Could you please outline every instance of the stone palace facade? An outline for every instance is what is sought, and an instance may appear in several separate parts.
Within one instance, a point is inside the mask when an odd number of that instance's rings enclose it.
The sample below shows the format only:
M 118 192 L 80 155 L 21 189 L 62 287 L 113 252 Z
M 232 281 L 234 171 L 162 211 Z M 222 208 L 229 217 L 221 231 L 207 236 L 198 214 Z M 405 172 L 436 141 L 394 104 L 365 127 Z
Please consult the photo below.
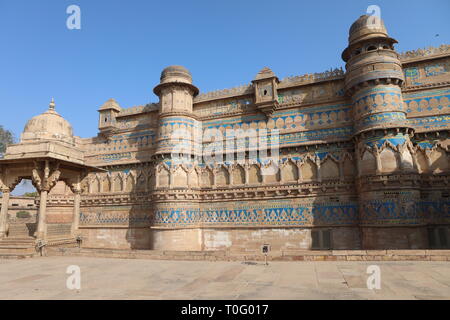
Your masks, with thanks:
M 347 69 L 280 79 L 268 68 L 262 69 L 250 83 L 236 88 L 200 94 L 188 70 L 180 66 L 170 66 L 162 71 L 160 83 L 153 89 L 160 102 L 124 109 L 112 98 L 99 108 L 99 135 L 86 140 L 72 135 L 71 125 L 57 113 L 53 101 L 48 111 L 30 120 L 25 127 L 20 143 L 10 146 L 0 164 L 0 184 L 3 196 L 0 218 L 0 244 L 26 236 L 47 245 L 60 245 L 80 238 L 84 247 L 97 248 L 175 250 L 231 250 L 237 252 L 259 252 L 262 244 L 269 244 L 272 250 L 327 249 L 381 249 L 448 248 L 450 241 L 450 156 L 449 149 L 450 109 L 450 49 L 448 45 L 398 54 L 394 49 L 395 39 L 389 37 L 382 21 L 371 24 L 368 16 L 362 16 L 350 27 L 348 47 L 341 53 Z M 31 179 L 40 194 L 36 201 L 38 213 L 21 220 L 8 211 L 9 192 L 23 179 Z M 254 132 L 258 134 L 257 143 L 249 136 L 238 143 L 232 132 Z M 205 150 L 212 151 L 206 162 Z

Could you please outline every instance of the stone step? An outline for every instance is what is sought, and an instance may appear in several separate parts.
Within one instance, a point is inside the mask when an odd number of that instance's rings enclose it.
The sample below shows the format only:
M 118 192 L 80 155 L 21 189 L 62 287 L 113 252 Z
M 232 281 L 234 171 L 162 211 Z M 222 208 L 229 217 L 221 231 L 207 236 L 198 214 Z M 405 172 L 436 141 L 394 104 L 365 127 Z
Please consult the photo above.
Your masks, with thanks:
M 0 246 L 7 245 L 12 245 L 16 244 L 19 245 L 23 245 L 34 246 L 35 244 L 35 239 L 33 238 L 28 238 L 30 239 L 24 238 L 5 238 L 7 239 L 2 239 L 0 242 Z
M 0 240 L 0 255 L 3 259 L 5 257 L 7 258 L 11 256 L 17 256 L 17 257 L 25 255 L 29 256 L 33 256 L 36 252 L 35 245 L 35 239 L 31 237 L 27 236 L 23 236 L 21 237 L 10 237 L 4 238 Z
M 32 253 L 23 254 L 11 253 L 0 253 L 0 259 L 20 259 L 31 258 L 36 254 Z
M 36 251 L 34 247 L 22 246 L 10 246 L 12 247 L 2 246 L 0 244 L 0 255 L 18 255 L 29 254 L 33 255 L 37 252 Z
M 34 231 L 34 226 L 29 224 L 21 223 L 14 223 L 9 225 L 8 233 L 9 237 L 27 237 L 31 235 Z

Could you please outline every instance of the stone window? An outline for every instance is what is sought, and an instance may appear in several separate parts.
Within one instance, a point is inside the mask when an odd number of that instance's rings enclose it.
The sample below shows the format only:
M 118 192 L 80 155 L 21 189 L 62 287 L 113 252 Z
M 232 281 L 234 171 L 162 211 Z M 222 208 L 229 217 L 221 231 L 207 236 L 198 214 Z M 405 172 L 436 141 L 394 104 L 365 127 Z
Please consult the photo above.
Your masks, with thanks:
M 443 249 L 450 248 L 449 230 L 448 227 L 429 227 L 428 229 L 428 233 L 429 247 L 432 249 Z
M 331 234 L 332 230 L 330 229 L 321 229 L 317 230 L 312 230 L 311 233 L 312 242 L 311 249 L 316 250 L 328 250 L 332 248 L 332 238 Z

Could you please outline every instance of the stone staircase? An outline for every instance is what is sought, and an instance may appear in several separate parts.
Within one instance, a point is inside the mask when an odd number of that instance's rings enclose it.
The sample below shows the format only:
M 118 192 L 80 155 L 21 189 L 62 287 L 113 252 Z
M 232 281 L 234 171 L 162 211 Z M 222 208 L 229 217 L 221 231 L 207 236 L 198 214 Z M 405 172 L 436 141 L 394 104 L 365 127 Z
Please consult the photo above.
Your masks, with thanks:
M 31 237 L 23 238 L 11 238 L 7 237 L 0 240 L 0 258 L 27 258 L 32 257 L 36 254 L 35 243 L 35 239 Z
M 35 230 L 35 224 L 33 223 L 12 223 L 9 225 L 8 236 L 8 237 L 15 238 L 27 238 L 32 236 Z
M 34 232 L 34 224 L 18 223 L 13 223 L 9 225 L 8 237 L 0 239 L 0 258 L 16 258 L 25 258 L 32 257 L 36 254 L 35 243 L 35 238 L 30 235 Z

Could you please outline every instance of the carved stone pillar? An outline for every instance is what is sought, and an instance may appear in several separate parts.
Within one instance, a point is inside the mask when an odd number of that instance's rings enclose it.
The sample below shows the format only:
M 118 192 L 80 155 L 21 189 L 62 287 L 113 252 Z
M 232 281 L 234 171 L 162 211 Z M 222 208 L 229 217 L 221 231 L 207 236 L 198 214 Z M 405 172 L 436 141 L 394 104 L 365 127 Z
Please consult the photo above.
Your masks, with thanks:
M 42 189 L 40 193 L 40 197 L 39 214 L 37 230 L 36 237 L 39 239 L 45 239 L 46 235 L 46 210 L 47 202 L 48 190 L 47 190 Z
M 50 164 L 48 160 L 45 160 L 44 170 L 39 170 L 36 163 L 32 173 L 33 184 L 40 193 L 39 215 L 36 235 L 37 239 L 45 239 L 46 237 L 47 226 L 46 223 L 46 213 L 47 201 L 48 193 L 52 187 L 56 184 L 61 174 L 59 167 L 59 163 L 56 163 L 54 170 L 50 174 Z
M 6 236 L 7 227 L 8 215 L 8 211 L 10 195 L 10 189 L 5 187 L 1 189 L 2 193 L 3 193 L 2 200 L 2 204 L 0 214 L 0 238 L 2 238 Z
M 189 190 L 191 187 L 192 182 L 191 181 L 191 172 L 193 171 L 190 171 L 187 167 L 186 171 L 186 175 L 187 187 Z M 195 169 L 191 169 L 193 170 Z
M 382 172 L 382 164 L 379 151 L 378 150 L 375 152 L 376 164 L 376 174 L 381 174 Z
M 71 190 L 74 194 L 74 201 L 73 214 L 72 233 L 73 236 L 77 236 L 78 231 L 79 227 L 80 214 L 81 194 L 82 191 L 80 177 L 75 178 L 75 182 L 71 184 Z
M 175 171 L 172 166 L 169 170 L 169 188 L 172 189 L 173 187 L 173 180 L 175 179 L 173 179 Z
M 320 160 L 317 160 L 316 163 L 317 176 L 317 180 L 318 182 L 322 182 L 322 178 L 321 165 Z
M 249 183 L 249 171 L 251 166 L 250 165 L 246 165 L 244 166 L 245 174 L 245 185 L 248 185 Z
M 77 189 L 76 189 L 74 193 L 74 206 L 73 210 L 74 218 L 72 227 L 73 231 L 73 235 L 76 236 L 78 232 L 79 227 L 80 215 L 81 194 L 81 188 Z
M 266 170 L 264 165 L 263 164 L 260 168 L 260 172 L 262 180 L 262 183 L 265 184 L 267 179 L 266 178 Z
M 232 166 L 228 169 L 229 179 L 229 185 L 232 186 L 234 185 L 233 170 L 233 166 Z
M 215 169 L 211 169 L 213 170 L 211 171 L 213 175 L 213 186 L 211 186 L 215 189 L 216 188 L 217 180 L 216 178 L 217 174 L 217 170 L 218 172 L 217 168 L 213 168 Z

